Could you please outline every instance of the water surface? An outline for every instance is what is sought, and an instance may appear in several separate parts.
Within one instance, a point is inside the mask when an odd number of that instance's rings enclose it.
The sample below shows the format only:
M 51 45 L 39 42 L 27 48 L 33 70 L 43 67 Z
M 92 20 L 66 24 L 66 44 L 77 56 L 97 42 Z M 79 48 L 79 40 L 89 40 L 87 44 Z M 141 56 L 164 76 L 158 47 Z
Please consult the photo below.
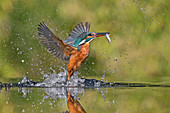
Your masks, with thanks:
M 72 105 L 78 104 L 79 108 L 83 109 L 88 113 L 138 113 L 169 113 L 170 111 L 169 107 L 170 103 L 169 99 L 170 97 L 170 88 L 154 87 L 123 87 L 101 88 L 92 89 L 88 88 L 87 89 L 81 88 L 69 88 L 63 87 L 61 88 L 13 88 L 6 91 L 5 88 L 2 89 L 0 95 L 0 105 L 1 113 L 19 113 L 23 112 L 28 113 L 32 112 L 33 113 L 61 113 L 70 111 L 68 110 L 68 103 L 70 107 L 69 99 L 72 100 Z

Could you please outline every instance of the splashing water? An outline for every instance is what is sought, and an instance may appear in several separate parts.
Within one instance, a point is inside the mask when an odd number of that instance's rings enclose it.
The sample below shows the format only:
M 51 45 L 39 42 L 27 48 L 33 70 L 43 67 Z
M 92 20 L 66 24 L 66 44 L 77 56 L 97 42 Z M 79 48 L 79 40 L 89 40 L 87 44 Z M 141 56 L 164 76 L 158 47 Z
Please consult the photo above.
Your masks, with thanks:
M 63 71 L 65 72 L 61 72 L 57 74 L 50 74 L 50 76 L 49 76 L 41 83 L 40 84 L 41 86 L 48 87 L 57 87 L 68 86 L 75 87 L 79 86 L 80 87 L 84 87 L 84 83 L 85 79 L 81 78 L 83 79 L 78 78 L 78 73 L 74 73 L 73 77 L 72 75 L 71 78 L 68 82 L 67 79 L 66 70 Z
M 49 74 L 51 75 L 44 74 L 45 77 L 48 77 L 42 82 L 34 82 L 26 77 L 27 76 L 23 76 L 23 79 L 15 85 L 13 83 L 13 86 L 22 87 L 98 87 L 102 86 L 106 84 L 104 81 L 104 77 L 106 76 L 103 76 L 101 80 L 91 79 L 79 78 L 78 76 L 78 72 L 75 72 L 71 77 L 69 81 L 67 81 L 66 69 L 65 71 L 64 69 L 64 71 L 57 74 L 55 73 Z
M 71 77 L 69 81 L 67 81 L 66 69 L 64 71 L 57 74 L 55 72 L 49 75 L 45 74 L 44 73 L 44 77 L 48 77 L 42 82 L 35 82 L 30 79 L 29 79 L 24 75 L 22 80 L 20 82 L 16 83 L 11 83 L 9 84 L 5 83 L 1 83 L 0 81 L 0 90 L 3 86 L 4 87 L 7 89 L 11 87 L 36 87 L 59 88 L 65 87 L 70 88 L 80 88 L 84 87 L 89 88 L 109 87 L 170 87 L 170 85 L 151 84 L 143 83 L 130 83 L 112 82 L 110 83 L 106 81 L 104 81 L 105 75 L 100 79 L 102 80 L 91 79 L 79 78 L 78 76 L 78 72 L 75 72 Z M 62 91 L 61 94 L 63 93 Z
M 0 81 L 0 91 L 4 86 L 6 90 L 10 89 L 12 87 L 36 87 L 59 88 L 63 88 L 61 87 L 68 88 L 85 88 L 83 87 L 90 88 L 96 88 L 117 87 L 170 87 L 170 85 L 157 84 L 141 83 L 130 83 L 114 82 L 110 82 L 104 81 L 105 74 L 101 79 L 101 80 L 92 79 L 78 78 L 78 73 L 74 73 L 73 77 L 72 75 L 69 81 L 67 81 L 66 71 L 56 74 L 54 73 L 47 76 L 47 74 L 44 75 L 47 77 L 43 82 L 35 82 L 30 79 L 29 79 L 25 76 L 23 76 L 23 78 L 20 82 L 16 83 L 1 83 Z

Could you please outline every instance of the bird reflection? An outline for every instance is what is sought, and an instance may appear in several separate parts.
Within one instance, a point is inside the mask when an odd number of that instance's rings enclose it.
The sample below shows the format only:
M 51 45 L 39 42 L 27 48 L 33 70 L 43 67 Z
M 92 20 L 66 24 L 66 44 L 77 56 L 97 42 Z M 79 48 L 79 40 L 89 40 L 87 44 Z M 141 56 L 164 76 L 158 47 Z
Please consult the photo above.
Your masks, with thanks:
M 65 99 L 67 100 L 67 104 L 69 111 L 70 112 L 66 111 L 61 113 L 87 113 L 79 102 L 78 103 L 77 97 L 79 94 L 84 93 L 84 88 L 67 88 L 63 87 L 61 88 L 44 88 L 44 92 L 45 91 L 47 95 L 44 95 L 42 102 L 44 102 L 44 98 L 46 98 L 46 99 L 50 97 L 50 98 L 57 99 L 55 98 Z M 27 94 L 32 92 L 32 90 L 28 88 L 21 88 L 20 87 L 19 92 L 22 92 L 24 97 L 28 96 L 27 95 Z
M 70 113 L 86 113 L 86 112 L 79 102 L 73 98 L 73 97 L 68 90 L 67 97 L 67 103 Z

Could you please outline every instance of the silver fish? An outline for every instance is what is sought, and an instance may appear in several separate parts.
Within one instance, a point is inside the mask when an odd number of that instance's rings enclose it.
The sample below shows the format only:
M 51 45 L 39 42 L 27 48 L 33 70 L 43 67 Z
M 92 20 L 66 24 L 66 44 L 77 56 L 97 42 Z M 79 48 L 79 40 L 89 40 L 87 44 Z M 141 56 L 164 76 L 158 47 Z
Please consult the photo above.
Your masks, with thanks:
M 111 40 L 109 36 L 111 34 L 106 34 L 106 37 L 109 43 L 111 43 Z

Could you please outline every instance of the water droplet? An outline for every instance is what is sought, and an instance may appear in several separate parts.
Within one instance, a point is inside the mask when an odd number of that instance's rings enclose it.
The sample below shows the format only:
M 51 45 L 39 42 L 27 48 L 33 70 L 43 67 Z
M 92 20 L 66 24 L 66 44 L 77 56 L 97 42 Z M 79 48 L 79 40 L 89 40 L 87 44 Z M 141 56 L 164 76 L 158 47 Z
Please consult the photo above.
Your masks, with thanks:
M 44 74 L 43 77 L 47 78 L 48 76 L 48 74 Z
M 44 96 L 43 99 L 47 99 L 48 97 L 49 96 Z
M 22 111 L 23 112 L 25 112 L 24 108 Z
M 115 103 L 114 99 L 112 102 Z

